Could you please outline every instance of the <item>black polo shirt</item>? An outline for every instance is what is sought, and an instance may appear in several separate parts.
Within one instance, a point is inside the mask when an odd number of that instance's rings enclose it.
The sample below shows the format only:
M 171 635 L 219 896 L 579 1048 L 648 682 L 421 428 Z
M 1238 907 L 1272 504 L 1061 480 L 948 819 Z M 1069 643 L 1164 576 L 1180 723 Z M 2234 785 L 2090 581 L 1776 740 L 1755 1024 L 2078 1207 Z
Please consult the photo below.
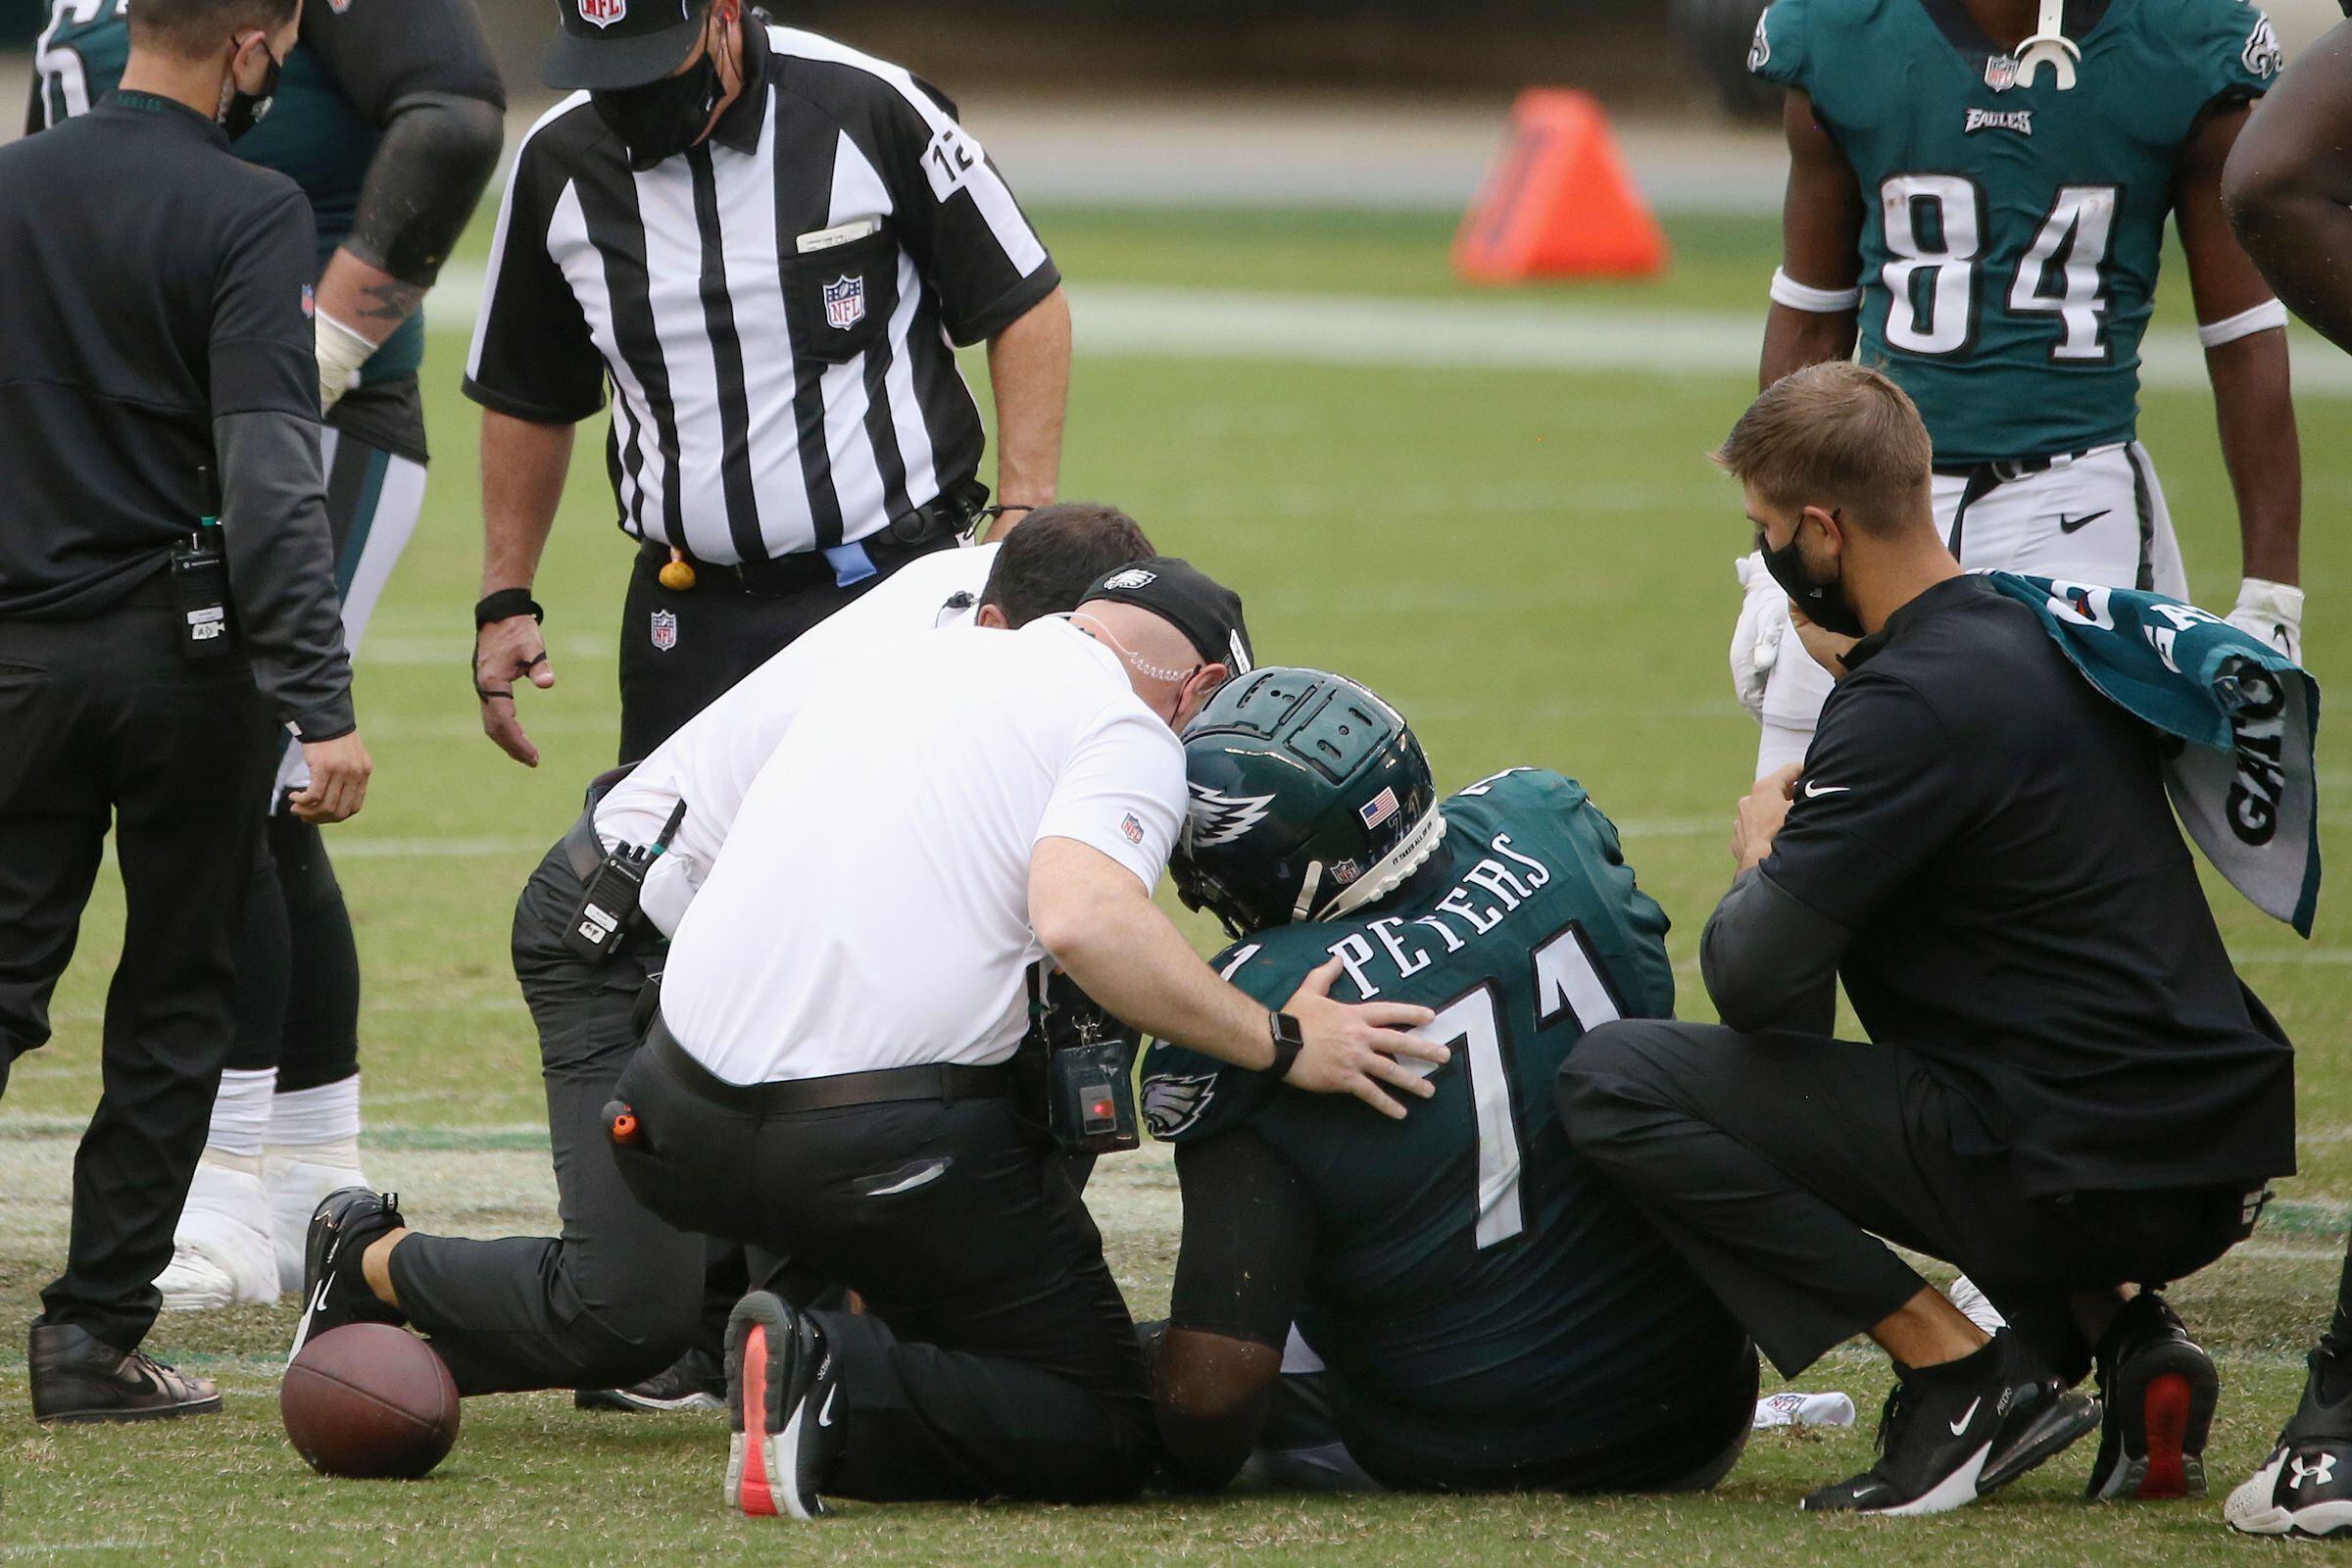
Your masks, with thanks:
M 318 418 L 310 286 L 316 267 L 311 210 L 291 178 L 238 161 L 218 125 L 178 104 L 142 94 L 115 94 L 86 116 L 0 149 L 0 268 L 8 303 L 0 312 L 0 617 L 87 617 L 112 606 L 164 566 L 172 543 L 198 515 L 198 467 L 214 463 L 214 418 L 257 411 Z
M 1838 972 L 1872 1041 L 1908 1047 L 1980 1112 L 1984 1146 L 2006 1149 L 2028 1193 L 2202 1186 L 2286 1173 L 2294 1169 L 2292 1050 L 2269 1012 L 2235 975 L 2161 782 L 2157 734 L 2097 693 L 2073 667 L 2032 612 L 1976 576 L 1932 587 L 1857 647 L 1825 709 L 1790 813 L 1760 870 L 1778 888 L 1853 934 Z

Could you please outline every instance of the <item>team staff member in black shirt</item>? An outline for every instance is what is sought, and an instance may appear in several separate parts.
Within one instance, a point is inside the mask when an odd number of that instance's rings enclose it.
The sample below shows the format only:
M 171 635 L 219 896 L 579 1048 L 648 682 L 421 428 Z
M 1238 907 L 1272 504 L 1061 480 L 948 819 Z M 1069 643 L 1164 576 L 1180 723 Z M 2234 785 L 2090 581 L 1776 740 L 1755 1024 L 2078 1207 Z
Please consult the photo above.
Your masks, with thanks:
M 316 271 L 312 219 L 293 181 L 237 161 L 228 141 L 254 122 L 296 32 L 300 0 L 137 0 L 121 90 L 86 117 L 0 151 L 0 275 L 10 279 L 12 309 L 0 314 L 0 1066 L 48 1040 L 48 999 L 70 956 L 112 816 L 126 898 L 126 932 L 104 1024 L 105 1092 L 77 1154 L 70 1260 L 31 1330 L 29 1375 L 36 1420 L 130 1419 L 218 1409 L 217 1391 L 139 1354 L 232 1031 L 232 937 L 255 859 L 259 801 L 276 762 L 272 719 L 293 729 L 312 770 L 291 808 L 310 821 L 339 821 L 360 808 L 370 766 L 355 727 L 322 494 L 309 282 Z M 173 563 L 209 507 L 201 475 L 218 470 L 223 520 L 190 571 Z M 235 644 L 221 657 L 214 613 L 222 599 Z
M 475 668 L 486 732 L 519 761 L 538 760 L 514 713 L 514 687 L 553 681 L 529 590 L 564 483 L 575 426 L 612 398 L 607 461 L 621 529 L 640 543 L 620 642 L 621 760 L 634 761 L 780 648 L 912 556 L 949 546 L 976 520 L 984 430 L 953 345 L 987 343 L 998 427 L 998 499 L 1005 511 L 1054 500 L 1068 370 L 1069 320 L 1055 267 L 999 173 L 945 99 L 901 68 L 724 0 L 564 0 L 546 80 L 576 92 L 536 122 L 518 150 L 502 208 L 465 390 L 483 407 L 485 560 Z
M 2098 1421 L 2098 1404 L 2064 1386 L 2096 1363 L 2109 1420 L 2090 1494 L 2144 1497 L 2196 1488 L 2216 1385 L 2211 1365 L 2153 1290 L 2125 1302 L 2119 1286 L 2161 1284 L 2202 1268 L 2250 1232 L 2268 1178 L 2293 1170 L 2292 1048 L 2231 968 L 2162 784 L 2157 735 L 2081 677 L 2030 609 L 1959 570 L 1932 519 L 1929 439 L 1909 400 L 1880 373 L 1833 361 L 1777 382 L 1742 417 L 1718 458 L 1743 483 L 1760 549 L 1803 614 L 1817 658 L 1843 650 L 1842 673 L 1802 767 L 1769 776 L 1741 806 L 1735 837 L 1740 871 L 1702 938 L 1703 978 L 1726 1026 L 1633 1020 L 1595 1029 L 1561 1069 L 1560 1094 L 1570 1139 L 1649 1214 L 1787 1375 L 1862 1331 L 1892 1354 L 1899 1382 L 1875 1467 L 1806 1498 L 1807 1508 L 1928 1513 L 1960 1505 L 2048 1458 Z M 2013 1324 L 1990 1341 L 1876 1237 L 1960 1264 Z M 1837 976 L 1871 1041 L 1851 1044 L 1788 1028 Z

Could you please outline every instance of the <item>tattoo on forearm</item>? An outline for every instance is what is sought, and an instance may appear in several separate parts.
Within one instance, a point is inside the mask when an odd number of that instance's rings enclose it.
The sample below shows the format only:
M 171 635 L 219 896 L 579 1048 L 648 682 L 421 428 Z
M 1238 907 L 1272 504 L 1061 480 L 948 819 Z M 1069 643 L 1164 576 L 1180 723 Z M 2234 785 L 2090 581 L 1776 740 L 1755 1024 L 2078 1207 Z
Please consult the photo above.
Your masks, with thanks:
M 425 288 L 394 279 L 367 286 L 362 292 L 369 304 L 360 313 L 363 320 L 390 322 L 396 324 L 405 320 L 418 309 L 426 292 Z

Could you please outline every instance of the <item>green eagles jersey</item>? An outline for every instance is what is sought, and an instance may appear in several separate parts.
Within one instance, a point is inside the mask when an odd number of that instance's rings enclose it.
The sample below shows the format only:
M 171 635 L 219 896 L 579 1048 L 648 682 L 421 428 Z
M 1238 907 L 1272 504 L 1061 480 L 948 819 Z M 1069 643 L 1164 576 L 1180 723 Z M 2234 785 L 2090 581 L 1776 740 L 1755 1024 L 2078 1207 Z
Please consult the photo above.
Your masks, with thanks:
M 1182 1143 L 1248 1126 L 1297 1168 L 1314 1205 L 1316 1250 L 1297 1326 L 1347 1388 L 1353 1420 L 1404 1451 L 1459 1455 L 1464 1462 L 1517 1462 L 1654 1428 L 1692 1408 L 1711 1408 L 1745 1365 L 1745 1338 L 1662 1240 L 1566 1144 L 1552 1088 L 1558 1067 L 1588 1027 L 1618 1016 L 1671 1016 L 1674 980 L 1662 940 L 1669 922 L 1624 862 L 1614 828 L 1578 784 L 1551 772 L 1514 769 L 1446 800 L 1446 837 L 1402 894 L 1355 917 L 1267 930 L 1231 949 L 1217 966 L 1239 987 L 1271 1006 L 1286 1002 L 1308 971 L 1336 956 L 1345 967 L 1335 998 L 1422 1004 L 1440 1011 L 1427 1033 L 1452 1047 L 1431 1101 L 1410 1100 L 1403 1121 L 1387 1120 L 1350 1097 L 1306 1094 L 1164 1042 L 1151 1048 L 1142 1070 L 1145 1118 L 1157 1139 Z
M 360 194 L 381 133 L 362 118 L 313 49 L 299 42 L 287 57 L 270 113 L 233 146 L 246 161 L 286 173 L 298 183 L 314 210 L 321 266 L 352 229 Z M 53 0 L 52 16 L 36 46 L 35 123 L 54 124 L 84 112 L 117 86 L 129 54 L 125 0 Z M 423 360 L 424 333 L 421 314 L 410 318 L 371 357 L 362 373 L 363 385 L 415 375 Z
M 2077 86 L 2061 92 L 2047 67 L 2027 86 L 2013 58 L 1991 46 L 1959 0 L 1776 0 L 1759 23 L 1748 65 L 1757 76 L 1809 93 L 1818 119 L 1857 175 L 1864 205 L 1859 360 L 1885 366 L 1921 407 L 1940 464 L 1978 463 L 2080 451 L 2133 438 L 2140 340 L 2150 313 L 2179 152 L 2208 105 L 2261 95 L 2282 62 L 2267 16 L 2243 0 L 2068 0 L 2065 31 L 2082 49 Z

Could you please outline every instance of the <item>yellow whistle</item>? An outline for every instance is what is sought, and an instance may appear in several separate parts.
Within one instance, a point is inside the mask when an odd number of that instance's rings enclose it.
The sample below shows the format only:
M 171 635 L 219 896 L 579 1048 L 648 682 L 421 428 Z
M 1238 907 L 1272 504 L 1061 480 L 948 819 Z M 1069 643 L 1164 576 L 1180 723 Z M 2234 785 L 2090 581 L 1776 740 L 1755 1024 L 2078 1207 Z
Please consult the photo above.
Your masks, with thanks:
M 659 570 L 658 580 L 662 586 L 672 591 L 685 591 L 693 588 L 697 581 L 697 575 L 692 565 L 684 559 L 682 550 L 672 546 L 670 553 L 672 559 Z

